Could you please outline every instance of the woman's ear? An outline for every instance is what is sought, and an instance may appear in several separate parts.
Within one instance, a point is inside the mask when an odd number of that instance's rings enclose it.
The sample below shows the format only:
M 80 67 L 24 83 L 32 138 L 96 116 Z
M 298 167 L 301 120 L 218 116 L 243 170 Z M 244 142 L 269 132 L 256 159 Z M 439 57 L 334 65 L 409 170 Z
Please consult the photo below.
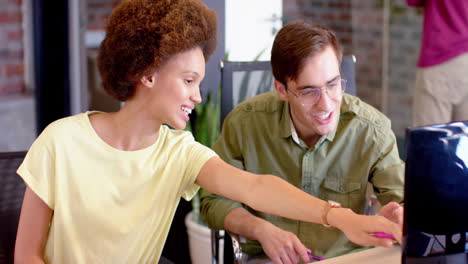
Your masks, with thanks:
M 275 80 L 274 83 L 275 89 L 277 92 L 280 98 L 285 101 L 288 101 L 287 92 L 285 85 L 277 80 Z
M 149 88 L 153 87 L 155 85 L 156 81 L 156 73 L 151 73 L 153 74 L 145 75 L 140 78 L 140 82 L 145 86 Z

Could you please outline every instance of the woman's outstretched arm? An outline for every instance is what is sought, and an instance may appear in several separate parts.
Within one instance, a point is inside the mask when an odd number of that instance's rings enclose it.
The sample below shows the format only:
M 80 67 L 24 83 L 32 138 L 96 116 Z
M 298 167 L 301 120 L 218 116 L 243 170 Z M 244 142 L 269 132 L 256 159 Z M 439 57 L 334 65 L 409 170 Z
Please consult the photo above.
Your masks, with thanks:
M 256 210 L 293 219 L 321 224 L 324 211 L 328 207 L 328 203 L 304 192 L 278 177 L 270 175 L 257 175 L 236 168 L 224 162 L 218 157 L 214 157 L 204 165 L 197 178 L 197 183 L 208 191 L 246 204 Z M 381 232 L 392 234 L 400 243 L 402 235 L 402 225 L 389 220 L 382 216 L 371 216 L 359 215 L 346 208 L 332 208 L 325 217 L 328 223 L 344 232 L 347 237 L 356 244 L 367 245 L 385 246 L 389 247 L 393 245 L 392 240 L 373 237 L 370 233 Z

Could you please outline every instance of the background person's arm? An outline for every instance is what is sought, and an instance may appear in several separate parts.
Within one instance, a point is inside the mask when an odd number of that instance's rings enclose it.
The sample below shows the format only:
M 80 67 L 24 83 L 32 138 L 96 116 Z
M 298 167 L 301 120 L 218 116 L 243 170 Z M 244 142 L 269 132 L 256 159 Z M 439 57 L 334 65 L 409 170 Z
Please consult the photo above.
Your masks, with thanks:
M 29 187 L 26 187 L 25 193 L 23 201 L 17 234 L 15 248 L 14 264 L 22 263 L 35 264 L 44 263 L 43 257 L 45 245 L 53 212 Z

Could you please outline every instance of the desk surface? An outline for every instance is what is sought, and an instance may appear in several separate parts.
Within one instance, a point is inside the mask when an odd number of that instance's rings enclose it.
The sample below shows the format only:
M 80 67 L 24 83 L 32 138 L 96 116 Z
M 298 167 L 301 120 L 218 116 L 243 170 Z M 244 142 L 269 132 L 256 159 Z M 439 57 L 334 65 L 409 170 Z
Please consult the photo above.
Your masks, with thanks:
M 390 248 L 379 247 L 362 251 L 333 258 L 318 262 L 314 263 L 327 264 L 354 264 L 352 263 L 361 264 L 401 264 L 401 246 L 395 246 Z

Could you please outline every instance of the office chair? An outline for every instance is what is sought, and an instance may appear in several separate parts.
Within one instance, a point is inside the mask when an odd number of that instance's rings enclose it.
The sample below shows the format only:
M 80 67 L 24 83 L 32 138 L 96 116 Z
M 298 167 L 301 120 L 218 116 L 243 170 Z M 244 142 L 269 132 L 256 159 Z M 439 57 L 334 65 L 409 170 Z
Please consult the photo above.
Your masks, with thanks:
M 228 61 L 220 61 L 221 81 L 222 90 L 221 95 L 221 123 L 229 113 L 237 104 L 246 99 L 262 93 L 270 91 L 274 89 L 273 83 L 274 79 L 271 73 L 271 65 L 269 61 L 240 62 Z
M 5 264 L 13 263 L 14 251 L 17 230 L 22 203 L 25 189 L 25 185 L 22 179 L 17 175 L 16 170 L 22 162 L 27 152 L 9 152 L 7 153 L 0 153 L 0 263 Z
M 262 93 L 270 91 L 274 89 L 271 65 L 269 61 L 240 62 L 230 61 L 220 61 L 221 83 L 222 90 L 221 95 L 221 124 L 232 109 L 239 103 L 246 99 Z M 225 264 L 229 264 L 233 263 L 238 264 L 245 263 L 247 256 L 242 253 L 241 243 L 243 238 L 228 232 L 220 232 L 220 230 L 212 230 L 211 236 L 212 240 L 212 264 L 218 263 L 220 255 L 219 246 L 219 241 L 224 240 L 224 255 L 223 259 Z M 356 59 L 354 55 L 347 55 L 343 57 L 340 67 L 342 76 L 347 80 L 347 84 L 345 92 L 352 95 L 356 95 L 355 68 Z

